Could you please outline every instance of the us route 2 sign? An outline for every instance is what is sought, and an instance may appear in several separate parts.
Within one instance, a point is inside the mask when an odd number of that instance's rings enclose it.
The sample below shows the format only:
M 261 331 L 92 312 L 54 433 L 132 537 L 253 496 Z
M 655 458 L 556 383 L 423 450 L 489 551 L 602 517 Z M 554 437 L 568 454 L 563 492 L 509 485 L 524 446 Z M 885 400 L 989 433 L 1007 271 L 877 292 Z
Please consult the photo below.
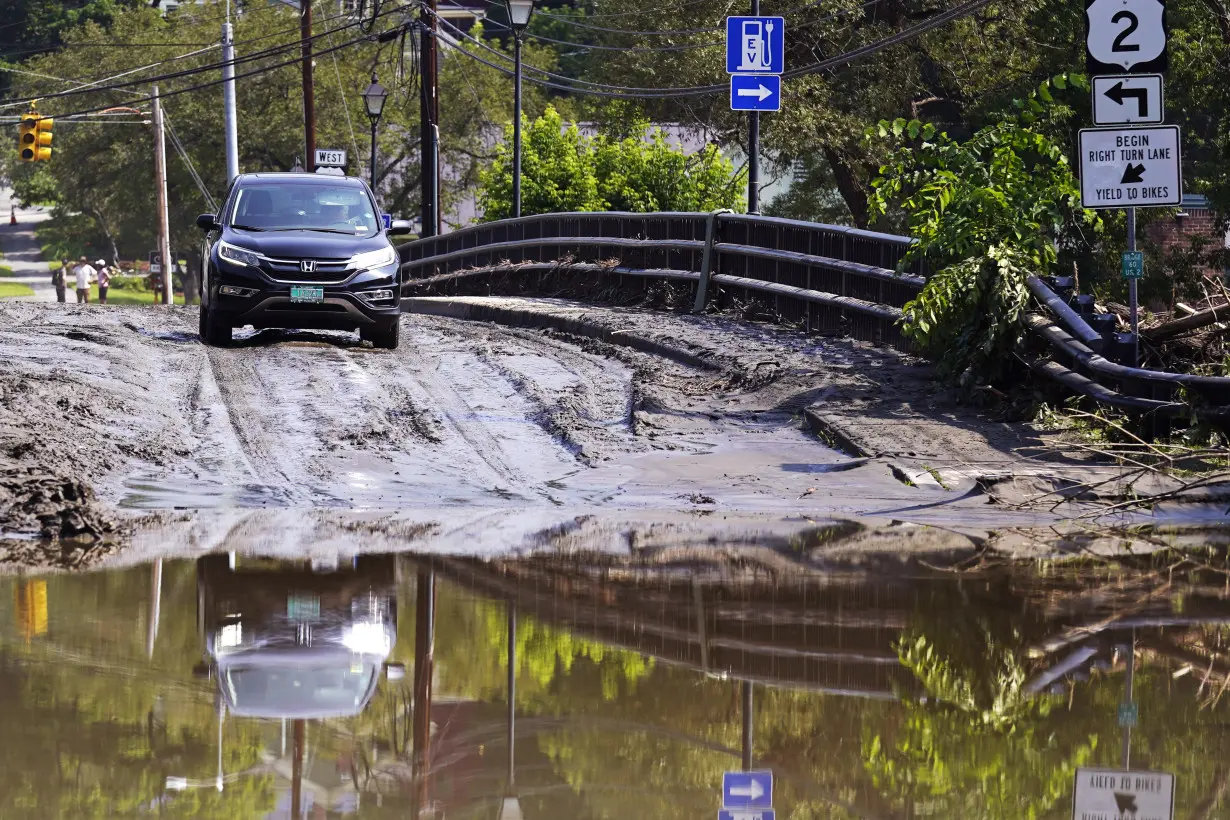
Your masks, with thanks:
M 1100 126 L 1124 124 L 1157 124 L 1163 122 L 1163 80 L 1160 74 L 1144 75 L 1115 75 L 1094 77 L 1092 83 L 1094 124 Z
M 1168 37 L 1165 7 L 1162 0 L 1086 0 L 1087 48 L 1087 70 L 1090 75 L 1117 73 L 1155 73 L 1163 71 L 1168 67 L 1167 42 Z
M 1079 134 L 1079 149 L 1082 205 L 1087 208 L 1112 208 L 1174 206 L 1182 202 L 1180 135 L 1178 126 L 1153 126 L 1127 129 L 1082 129 Z
M 1073 805 L 1073 820 L 1173 820 L 1174 776 L 1168 773 L 1086 768 L 1077 768 Z

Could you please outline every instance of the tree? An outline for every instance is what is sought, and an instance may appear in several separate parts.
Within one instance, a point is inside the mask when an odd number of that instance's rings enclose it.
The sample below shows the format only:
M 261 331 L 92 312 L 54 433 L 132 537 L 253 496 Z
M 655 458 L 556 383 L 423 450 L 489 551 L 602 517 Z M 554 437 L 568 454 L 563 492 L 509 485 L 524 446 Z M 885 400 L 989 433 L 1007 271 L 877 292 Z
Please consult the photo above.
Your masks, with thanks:
M 874 182 L 868 210 L 876 218 L 899 206 L 904 212 L 910 235 L 917 240 L 905 261 L 925 257 L 935 272 L 918 296 L 904 307 L 904 331 L 937 360 L 941 374 L 967 385 L 998 377 L 1020 339 L 1029 299 L 1026 277 L 1054 272 L 1061 255 L 1083 252 L 1102 227 L 1099 217 L 1080 206 L 1080 191 L 1064 150 L 1045 130 L 1066 115 L 1055 103 L 1051 90 L 1088 89 L 1086 80 L 1061 75 L 1042 84 L 1034 95 L 1020 103 L 1021 113 L 982 129 L 967 141 L 959 143 L 932 125 L 903 119 L 879 124 L 872 137 L 904 144 L 891 154 Z
M 698 211 L 737 207 L 747 175 L 734 173 L 733 164 L 712 144 L 691 156 L 670 144 L 665 133 L 639 118 L 626 136 L 585 136 L 575 123 L 566 125 L 554 107 L 548 107 L 543 116 L 533 121 L 523 120 L 522 214 L 579 211 Z M 496 148 L 496 159 L 480 175 L 479 202 L 486 220 L 502 219 L 512 215 L 512 124 L 505 128 L 505 141 Z
M 27 100 L 66 90 L 66 78 L 100 79 L 125 73 L 131 87 L 42 100 L 39 112 L 58 118 L 51 162 L 19 164 L 11 142 L 1 154 L 4 172 L 24 201 L 55 202 L 59 222 L 75 214 L 74 238 L 128 258 L 143 257 L 155 240 L 152 134 L 149 126 L 64 120 L 65 113 L 107 106 L 133 107 L 147 113 L 149 88 L 141 79 L 158 73 L 198 69 L 218 62 L 216 49 L 184 58 L 184 43 L 209 43 L 217 40 L 222 2 L 183 5 L 165 18 L 145 4 L 117 12 L 106 27 L 91 22 L 63 32 L 64 48 L 26 61 L 14 92 Z M 379 130 L 378 194 L 384 209 L 400 215 L 419 209 L 421 181 L 418 133 L 418 88 L 411 73 L 405 72 L 400 35 L 385 42 L 363 36 L 345 20 L 329 19 L 318 25 L 317 50 L 346 46 L 317 57 L 316 90 L 317 144 L 349 148 L 352 174 L 366 176 L 368 139 L 361 91 L 376 71 L 390 92 Z M 304 153 L 298 50 L 299 25 L 295 10 L 281 5 L 252 5 L 234 18 L 240 73 L 266 71 L 237 79 L 240 171 L 288 171 Z M 175 92 L 220 78 L 217 69 L 160 82 L 168 124 L 167 157 L 172 247 L 184 255 L 200 241 L 194 217 L 211 209 L 178 149 L 182 147 L 215 201 L 226 194 L 221 88 L 216 85 L 185 93 Z M 478 169 L 489 160 L 495 124 L 507 120 L 512 105 L 507 76 L 446 48 L 440 58 L 441 162 L 447 172 L 442 192 L 446 213 L 474 189 Z M 552 50 L 532 47 L 525 51 L 537 64 L 552 68 L 555 60 Z M 533 87 L 526 94 L 527 111 L 541 112 L 543 96 Z M 395 35 L 401 18 L 390 16 L 380 24 Z M 494 49 L 477 25 L 471 34 Z M 467 41 L 460 48 L 479 49 Z M 138 70 L 158 62 L 157 69 Z

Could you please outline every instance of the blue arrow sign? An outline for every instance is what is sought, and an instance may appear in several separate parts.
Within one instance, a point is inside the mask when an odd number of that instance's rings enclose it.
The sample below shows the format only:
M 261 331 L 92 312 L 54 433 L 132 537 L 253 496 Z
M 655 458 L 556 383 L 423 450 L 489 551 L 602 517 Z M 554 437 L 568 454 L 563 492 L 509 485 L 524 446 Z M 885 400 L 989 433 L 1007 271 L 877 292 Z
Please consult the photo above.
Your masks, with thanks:
M 775 820 L 775 811 L 771 809 L 765 810 L 723 810 L 719 812 L 718 820 Z
M 751 810 L 772 808 L 773 775 L 771 771 L 758 771 L 756 772 L 725 772 L 723 778 L 723 808 L 729 810 Z
M 735 111 L 779 111 L 781 106 L 781 77 L 773 75 L 731 75 L 731 109 Z
M 752 73 L 779 74 L 784 73 L 784 36 L 785 22 L 783 17 L 727 17 L 727 73 Z

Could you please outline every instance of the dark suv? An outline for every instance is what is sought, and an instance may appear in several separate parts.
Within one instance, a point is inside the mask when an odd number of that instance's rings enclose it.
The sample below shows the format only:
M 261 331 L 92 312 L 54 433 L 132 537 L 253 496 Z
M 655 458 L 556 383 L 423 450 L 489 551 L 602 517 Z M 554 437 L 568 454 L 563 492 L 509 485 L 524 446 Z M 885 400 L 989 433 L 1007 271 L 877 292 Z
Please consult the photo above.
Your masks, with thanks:
M 203 341 L 214 346 L 228 344 L 234 327 L 358 330 L 360 337 L 378 347 L 393 349 L 399 344 L 400 286 L 398 255 L 389 237 L 411 233 L 410 223 L 397 220 L 386 231 L 371 191 L 361 179 L 300 173 L 262 173 L 237 176 L 221 214 L 202 214 L 196 223 L 207 232 L 201 288 L 200 334 Z

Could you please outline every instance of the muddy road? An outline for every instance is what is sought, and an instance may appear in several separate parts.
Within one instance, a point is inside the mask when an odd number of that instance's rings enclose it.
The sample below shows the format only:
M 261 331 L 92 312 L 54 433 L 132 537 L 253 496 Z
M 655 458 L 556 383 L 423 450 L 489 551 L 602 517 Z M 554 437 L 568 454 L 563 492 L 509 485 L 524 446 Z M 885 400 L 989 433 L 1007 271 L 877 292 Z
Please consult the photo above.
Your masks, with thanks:
M 196 309 L 0 304 L 0 528 L 7 540 L 41 537 L 104 539 L 145 515 L 164 521 L 183 511 L 232 526 L 237 512 L 278 511 L 266 522 L 333 514 L 436 523 L 456 532 L 487 518 L 517 517 L 526 533 L 588 514 L 764 516 L 768 521 L 835 516 L 941 521 L 952 526 L 1024 525 L 1054 520 L 1055 515 L 1001 509 L 975 488 L 973 476 L 1020 463 L 1021 430 L 970 418 L 951 425 L 932 407 L 926 370 L 907 359 L 853 343 L 827 340 L 717 319 L 587 308 L 586 315 L 616 333 L 651 341 L 648 350 L 556 330 L 512 327 L 434 315 L 406 315 L 401 349 L 385 352 L 360 344 L 352 334 L 272 331 L 237 333 L 232 348 L 207 348 L 196 339 Z M 893 397 L 893 412 L 868 420 L 869 437 L 901 452 L 859 459 L 827 445 L 804 412 L 812 408 L 848 409 L 869 394 Z

